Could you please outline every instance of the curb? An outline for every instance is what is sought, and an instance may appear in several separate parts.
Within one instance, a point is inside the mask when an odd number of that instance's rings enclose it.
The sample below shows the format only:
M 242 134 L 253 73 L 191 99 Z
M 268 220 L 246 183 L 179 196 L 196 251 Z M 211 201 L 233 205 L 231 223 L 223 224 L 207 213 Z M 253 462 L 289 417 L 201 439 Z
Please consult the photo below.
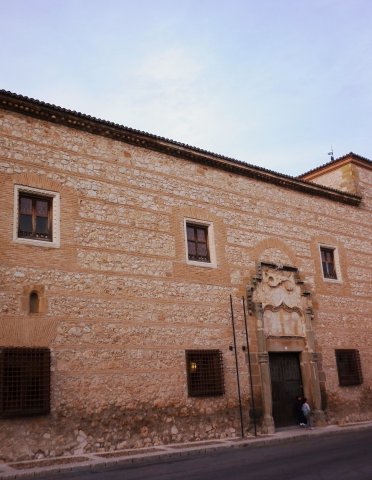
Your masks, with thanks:
M 251 436 L 245 439 L 233 438 L 177 444 L 172 444 L 128 450 L 100 453 L 91 453 L 67 457 L 19 462 L 12 462 L 0 464 L 0 480 L 40 478 L 69 472 L 96 472 L 134 465 L 165 462 L 175 458 L 184 458 L 189 456 L 205 454 L 219 450 L 226 450 L 230 448 L 254 448 L 295 441 L 299 438 L 305 438 L 315 436 L 333 436 L 349 431 L 367 429 L 372 428 L 372 422 L 365 422 L 361 423 L 338 426 L 334 425 L 316 428 L 312 430 L 292 429 L 281 431 L 268 435 Z

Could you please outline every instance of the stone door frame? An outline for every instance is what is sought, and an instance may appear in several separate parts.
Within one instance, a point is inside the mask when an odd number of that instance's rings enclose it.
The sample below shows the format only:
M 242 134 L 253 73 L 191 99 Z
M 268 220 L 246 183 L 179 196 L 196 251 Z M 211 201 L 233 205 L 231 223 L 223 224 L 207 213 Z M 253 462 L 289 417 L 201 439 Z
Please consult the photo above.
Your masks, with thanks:
M 321 393 L 318 366 L 318 355 L 315 349 L 315 339 L 312 327 L 313 312 L 310 292 L 305 290 L 304 283 L 300 278 L 297 267 L 262 262 L 257 265 L 256 275 L 247 289 L 248 314 L 255 316 L 257 343 L 257 352 L 261 386 L 262 420 L 262 433 L 275 433 L 275 427 L 272 412 L 272 400 L 271 379 L 269 359 L 269 352 L 281 352 L 285 353 L 294 352 L 299 354 L 300 364 L 304 394 L 308 399 L 313 409 L 314 425 L 325 424 L 325 418 L 321 403 Z M 300 312 L 304 325 L 304 336 L 271 336 L 265 331 L 264 318 L 265 309 L 271 307 L 269 301 L 264 304 L 256 293 L 264 280 L 263 275 L 263 270 L 276 272 L 279 276 L 283 272 L 291 272 L 295 285 L 300 288 L 301 294 L 297 305 L 292 309 Z

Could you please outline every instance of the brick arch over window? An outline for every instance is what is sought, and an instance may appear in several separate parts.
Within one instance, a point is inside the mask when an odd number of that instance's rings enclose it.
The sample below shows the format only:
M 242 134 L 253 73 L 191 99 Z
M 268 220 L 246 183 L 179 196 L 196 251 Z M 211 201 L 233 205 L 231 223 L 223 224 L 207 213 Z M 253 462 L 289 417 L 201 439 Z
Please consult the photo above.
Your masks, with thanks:
M 268 239 L 258 242 L 253 249 L 252 253 L 252 257 L 257 261 L 270 261 L 275 263 L 279 263 L 295 265 L 298 263 L 298 259 L 296 255 L 292 249 L 283 241 L 279 239 L 275 238 L 268 238 Z M 274 255 L 278 258 L 269 258 L 270 254 Z
M 45 176 L 28 173 L 23 173 L 21 174 L 15 174 L 12 178 L 14 184 L 19 185 L 23 185 L 41 189 L 55 191 L 61 193 L 65 190 L 69 190 L 60 183 L 53 180 Z

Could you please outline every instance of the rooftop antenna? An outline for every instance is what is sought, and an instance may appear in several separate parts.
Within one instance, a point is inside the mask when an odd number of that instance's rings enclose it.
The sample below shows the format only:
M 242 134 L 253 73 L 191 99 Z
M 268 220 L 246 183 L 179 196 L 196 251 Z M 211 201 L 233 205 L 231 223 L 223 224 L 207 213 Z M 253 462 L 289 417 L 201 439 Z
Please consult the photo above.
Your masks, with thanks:
M 328 155 L 331 157 L 331 161 L 334 161 L 334 156 L 333 147 L 331 144 L 331 149 L 329 153 L 328 151 Z

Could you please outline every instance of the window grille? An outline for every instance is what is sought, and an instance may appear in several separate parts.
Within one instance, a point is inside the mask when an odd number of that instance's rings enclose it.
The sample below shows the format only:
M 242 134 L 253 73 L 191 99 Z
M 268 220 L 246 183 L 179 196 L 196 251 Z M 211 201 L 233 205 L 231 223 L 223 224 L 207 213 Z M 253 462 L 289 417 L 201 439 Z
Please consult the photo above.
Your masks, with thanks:
M 216 396 L 225 394 L 224 387 L 223 362 L 221 350 L 187 350 L 186 353 L 187 377 L 188 385 L 188 394 L 191 396 Z
M 46 348 L 26 348 L 16 347 L 14 348 L 4 347 L 0 349 L 0 417 L 6 417 L 23 416 L 49 413 L 50 409 L 50 350 Z
M 363 378 L 361 368 L 360 356 L 358 350 L 346 349 L 341 350 L 335 350 L 336 357 L 336 361 L 340 386 L 346 386 L 359 385 L 363 383 Z

